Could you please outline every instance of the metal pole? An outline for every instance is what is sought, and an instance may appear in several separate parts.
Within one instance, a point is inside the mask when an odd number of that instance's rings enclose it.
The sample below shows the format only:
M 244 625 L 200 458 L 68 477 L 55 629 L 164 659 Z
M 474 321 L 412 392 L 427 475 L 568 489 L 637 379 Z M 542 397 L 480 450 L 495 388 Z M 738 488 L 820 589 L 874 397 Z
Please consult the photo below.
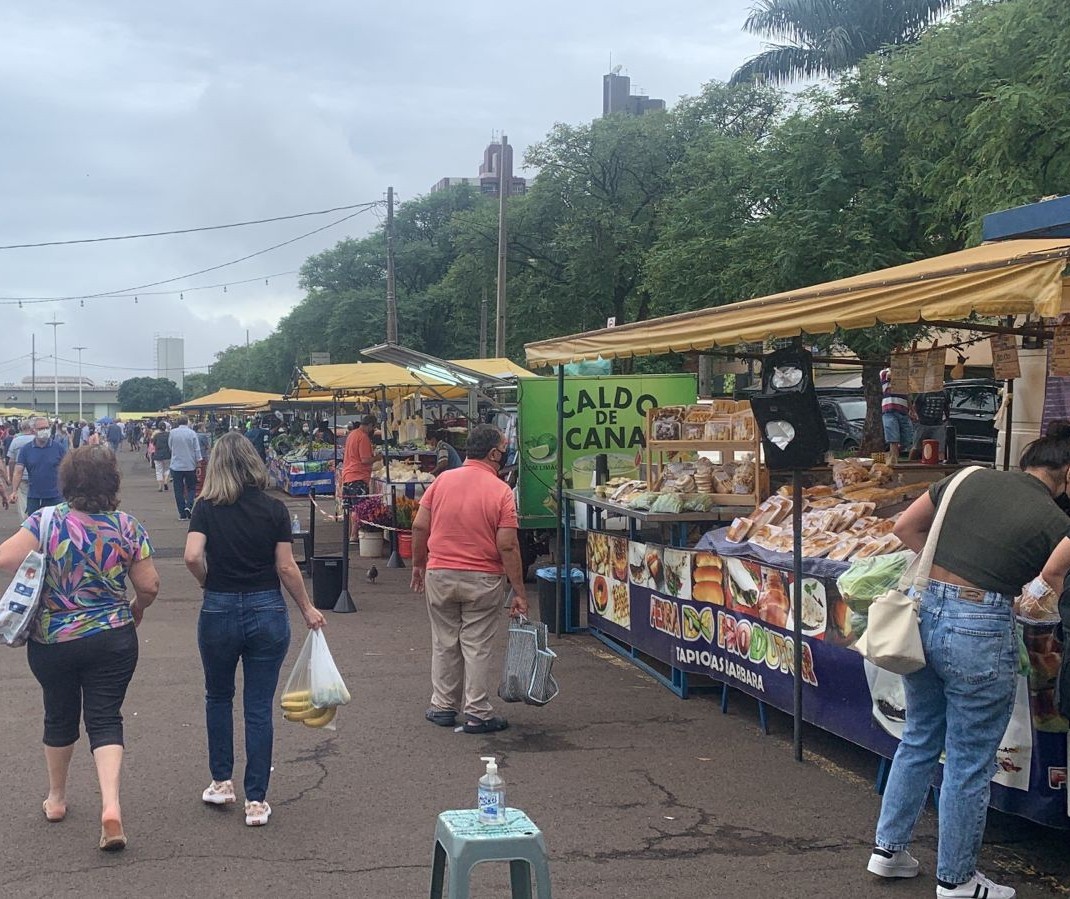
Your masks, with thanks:
M 65 323 L 56 320 L 54 313 L 53 321 L 45 323 L 53 327 L 54 335 L 54 351 L 53 355 L 54 361 L 54 413 L 56 418 L 59 418 L 58 379 L 58 326 Z
M 487 358 L 487 341 L 488 321 L 487 317 L 488 309 L 488 298 L 486 286 L 483 286 L 480 311 L 479 348 L 479 358 Z
M 342 576 L 342 588 L 332 611 L 339 613 L 349 613 L 357 611 L 356 607 L 348 588 L 349 580 L 349 533 L 350 507 L 348 497 L 343 501 L 342 552 L 341 556 Z
M 793 472 L 793 546 L 794 579 L 793 624 L 794 655 L 793 700 L 793 734 L 794 756 L 796 761 L 803 761 L 802 731 L 803 727 L 803 698 L 802 661 L 803 657 L 802 614 L 803 575 L 802 568 L 802 513 L 803 501 L 802 470 L 796 468 Z
M 393 186 L 387 188 L 387 206 L 386 231 L 387 262 L 386 299 L 386 342 L 395 345 L 398 341 L 398 329 L 395 284 L 393 233 L 393 219 L 394 203 Z
M 78 352 L 78 421 L 80 422 L 83 418 L 83 393 L 82 370 L 82 351 L 88 348 L 83 346 L 72 347 Z
M 559 364 L 557 375 L 557 445 L 555 497 L 557 506 L 556 547 L 556 560 L 557 569 L 554 629 L 561 619 L 561 610 L 564 599 L 563 594 L 564 578 L 571 578 L 571 572 L 564 569 L 566 552 L 565 551 L 564 517 L 567 513 L 563 497 L 563 454 L 564 420 L 563 412 L 565 396 L 565 364 Z M 566 619 L 566 631 L 568 622 Z
M 506 270 L 507 248 L 506 211 L 508 193 L 512 183 L 511 168 L 511 153 L 508 143 L 507 135 L 502 134 L 499 158 L 499 220 L 496 317 L 495 356 L 499 358 L 505 357 L 506 329 Z

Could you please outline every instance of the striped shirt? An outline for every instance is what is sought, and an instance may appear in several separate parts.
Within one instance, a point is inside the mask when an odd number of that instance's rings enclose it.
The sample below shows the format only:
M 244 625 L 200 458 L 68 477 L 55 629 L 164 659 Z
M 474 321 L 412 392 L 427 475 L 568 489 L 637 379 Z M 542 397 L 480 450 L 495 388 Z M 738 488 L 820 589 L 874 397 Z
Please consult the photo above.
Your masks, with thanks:
M 882 392 L 882 414 L 891 413 L 901 413 L 905 415 L 909 414 L 909 406 L 907 397 L 891 392 L 891 370 L 887 368 L 880 372 L 880 377 Z

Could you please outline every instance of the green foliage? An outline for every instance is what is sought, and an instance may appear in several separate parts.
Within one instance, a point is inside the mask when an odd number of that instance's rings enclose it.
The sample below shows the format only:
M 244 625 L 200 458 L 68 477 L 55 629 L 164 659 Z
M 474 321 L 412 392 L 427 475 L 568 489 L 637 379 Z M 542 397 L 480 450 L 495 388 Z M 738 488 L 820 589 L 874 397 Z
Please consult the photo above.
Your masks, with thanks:
M 184 401 L 200 398 L 216 391 L 220 387 L 212 375 L 205 373 L 195 373 L 184 376 L 182 392 Z
M 957 0 L 757 0 L 743 27 L 746 31 L 774 40 L 788 42 L 773 44 L 741 66 L 731 77 L 734 84 L 762 80 L 778 82 L 837 75 L 857 65 L 866 57 L 879 52 L 889 45 L 907 44 L 918 39 L 924 29 L 955 4 Z
M 172 380 L 163 378 L 137 377 L 122 381 L 117 392 L 117 398 L 122 411 L 155 411 L 162 410 L 182 402 L 182 392 Z

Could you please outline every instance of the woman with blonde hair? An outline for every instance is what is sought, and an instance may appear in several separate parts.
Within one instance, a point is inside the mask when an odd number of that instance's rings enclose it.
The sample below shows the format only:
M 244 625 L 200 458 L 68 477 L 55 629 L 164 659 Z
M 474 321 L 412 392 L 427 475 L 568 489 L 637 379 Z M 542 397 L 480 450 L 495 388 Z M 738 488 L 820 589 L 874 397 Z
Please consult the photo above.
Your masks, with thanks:
M 107 447 L 84 445 L 64 456 L 58 471 L 59 488 L 68 501 L 31 514 L 16 534 L 0 545 L 0 570 L 13 574 L 29 553 L 39 547 L 45 529 L 47 565 L 39 612 L 27 645 L 28 664 L 43 691 L 45 755 L 50 789 L 42 807 L 49 822 L 61 822 L 67 815 L 66 788 L 69 768 L 83 718 L 96 767 L 102 803 L 100 849 L 114 852 L 127 846 L 119 801 L 120 774 L 124 751 L 122 704 L 137 663 L 139 647 L 135 629 L 158 594 L 159 578 L 151 557 L 153 550 L 143 526 L 133 516 L 117 510 L 120 479 L 116 457 Z M 42 525 L 43 511 L 51 512 L 51 521 Z M 133 587 L 134 600 L 127 599 L 127 583 Z
M 237 663 L 242 661 L 246 756 L 244 781 L 246 825 L 265 825 L 271 813 L 266 797 L 270 774 L 273 740 L 272 706 L 280 671 L 290 640 L 290 621 L 279 581 L 297 604 L 308 629 L 322 628 L 325 618 L 311 604 L 293 554 L 290 517 L 284 503 L 267 495 L 268 473 L 250 441 L 236 430 L 220 437 L 211 448 L 202 493 L 194 505 L 184 555 L 185 564 L 205 592 L 198 623 L 198 640 L 206 684 L 206 717 L 211 783 L 201 795 L 205 804 L 222 805 L 236 802 L 233 781 L 233 702 Z

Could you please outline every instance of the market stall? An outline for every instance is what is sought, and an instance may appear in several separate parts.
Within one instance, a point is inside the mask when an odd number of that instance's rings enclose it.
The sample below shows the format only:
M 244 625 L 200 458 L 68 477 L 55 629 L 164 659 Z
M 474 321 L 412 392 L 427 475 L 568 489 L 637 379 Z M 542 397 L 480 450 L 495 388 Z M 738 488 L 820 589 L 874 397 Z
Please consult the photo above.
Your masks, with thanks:
M 864 576 L 870 565 L 885 576 L 903 557 L 891 533 L 890 516 L 925 486 L 903 477 L 903 472 L 857 462 L 833 483 L 812 485 L 802 510 L 802 560 L 791 552 L 796 534 L 786 520 L 795 511 L 786 497 L 773 496 L 687 549 L 593 530 L 588 534 L 589 620 L 596 635 L 647 666 L 671 671 L 670 684 L 685 696 L 688 675 L 702 675 L 786 710 L 793 709 L 793 691 L 802 685 L 804 719 L 890 758 L 901 731 L 904 703 L 899 678 L 869 667 L 850 647 L 865 628 L 868 603 Z M 1070 309 L 1070 284 L 1065 277 L 1070 240 L 1009 240 L 793 292 L 527 345 L 530 365 L 560 365 L 573 361 L 728 347 L 747 342 L 887 324 L 922 322 L 971 328 L 973 314 L 1028 314 L 1051 319 Z M 1062 652 L 1049 612 L 1021 621 L 1025 649 L 1014 718 L 1003 741 L 991 801 L 996 807 L 1054 826 L 1067 826 L 1067 720 L 1055 714 L 1051 686 Z M 795 589 L 800 590 L 801 666 L 794 665 Z M 798 586 L 792 571 L 798 561 L 803 573 Z M 563 582 L 567 607 L 571 583 Z

